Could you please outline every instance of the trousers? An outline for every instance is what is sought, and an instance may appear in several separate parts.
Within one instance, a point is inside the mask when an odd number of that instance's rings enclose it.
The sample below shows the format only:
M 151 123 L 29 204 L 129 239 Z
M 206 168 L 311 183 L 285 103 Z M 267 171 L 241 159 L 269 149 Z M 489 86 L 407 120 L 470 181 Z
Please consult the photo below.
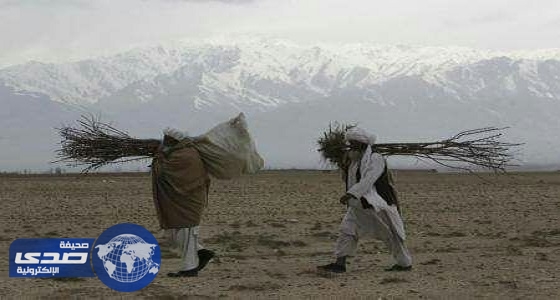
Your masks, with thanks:
M 351 256 L 355 256 L 357 248 L 358 240 L 363 237 L 372 237 L 384 241 L 397 264 L 401 266 L 408 266 L 412 265 L 412 258 L 404 242 L 404 237 L 397 232 L 404 232 L 404 228 L 397 229 L 396 226 L 402 226 L 402 221 L 398 212 L 387 211 L 383 209 L 376 211 L 373 209 L 364 209 L 359 201 L 352 199 L 350 203 L 347 211 L 341 223 L 339 236 L 337 240 L 334 253 L 336 257 Z
M 205 248 L 199 243 L 199 226 L 195 226 L 190 228 L 172 229 L 170 231 L 170 239 L 174 244 L 181 254 L 181 270 L 191 270 L 197 268 L 199 264 L 198 251 Z

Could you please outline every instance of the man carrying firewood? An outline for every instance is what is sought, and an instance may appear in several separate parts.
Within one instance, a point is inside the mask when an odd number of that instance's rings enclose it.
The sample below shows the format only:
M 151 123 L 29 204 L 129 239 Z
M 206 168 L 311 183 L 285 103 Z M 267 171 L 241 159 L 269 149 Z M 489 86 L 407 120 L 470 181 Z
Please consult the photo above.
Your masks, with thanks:
M 179 246 L 182 254 L 182 261 L 181 270 L 167 275 L 171 277 L 189 277 L 196 276 L 214 256 L 214 252 L 202 248 L 198 241 L 198 230 L 202 214 L 207 207 L 210 177 L 222 180 L 232 179 L 247 174 L 255 173 L 263 167 L 264 161 L 258 153 L 254 142 L 248 130 L 248 126 L 244 114 L 240 112 L 238 116 L 216 126 L 203 135 L 190 137 L 176 130 L 168 129 L 164 130 L 164 138 L 154 156 L 152 164 L 153 196 L 161 229 L 168 230 L 172 243 Z
M 386 162 L 382 155 L 373 151 L 372 146 L 375 142 L 375 136 L 356 126 L 347 130 L 345 140 L 349 146 L 346 154 L 349 161 L 349 166 L 343 170 L 346 187 L 346 194 L 341 197 L 340 202 L 348 207 L 340 227 L 340 231 L 335 250 L 336 262 L 318 267 L 319 271 L 324 272 L 341 273 L 346 272 L 346 257 L 354 256 L 357 248 L 358 239 L 365 236 L 370 236 L 385 242 L 389 249 L 396 263 L 385 271 L 407 271 L 412 269 L 412 259 L 404 243 L 405 239 L 404 225 L 401 216 L 396 194 L 391 184 L 390 174 L 387 169 Z
M 152 165 L 153 195 L 161 229 L 168 230 L 171 242 L 181 250 L 182 261 L 179 272 L 167 274 L 171 277 L 191 277 L 196 276 L 214 256 L 214 252 L 204 249 L 198 242 L 198 233 L 201 216 L 207 205 L 210 180 L 208 173 L 197 149 L 193 147 L 192 140 L 176 130 L 166 129 L 164 133 L 164 139 L 153 160 Z

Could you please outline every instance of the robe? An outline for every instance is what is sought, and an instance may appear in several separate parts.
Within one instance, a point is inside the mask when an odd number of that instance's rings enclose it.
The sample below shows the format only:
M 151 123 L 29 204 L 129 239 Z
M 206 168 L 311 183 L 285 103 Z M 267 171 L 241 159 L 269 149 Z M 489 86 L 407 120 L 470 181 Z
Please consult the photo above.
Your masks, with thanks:
M 364 198 L 373 208 L 376 212 L 385 211 L 400 237 L 404 240 L 406 236 L 402 219 L 399 212 L 398 203 L 395 198 L 387 200 L 381 197 L 377 190 L 376 184 L 386 170 L 386 164 L 385 160 L 381 154 L 373 152 L 369 146 L 359 161 L 353 161 L 348 168 L 347 181 L 347 193 L 353 195 L 356 199 L 360 199 Z
M 412 259 L 404 243 L 406 237 L 403 222 L 396 204 L 382 198 L 377 191 L 375 184 L 386 169 L 385 159 L 379 153 L 373 153 L 369 145 L 361 159 L 352 162 L 348 168 L 347 181 L 347 194 L 351 194 L 355 198 L 349 201 L 348 209 L 340 227 L 340 234 L 336 244 L 335 253 L 337 257 L 351 256 L 355 255 L 358 238 L 370 236 L 385 242 L 397 263 L 402 266 L 408 266 L 412 264 Z M 365 200 L 372 208 L 364 208 L 361 199 Z

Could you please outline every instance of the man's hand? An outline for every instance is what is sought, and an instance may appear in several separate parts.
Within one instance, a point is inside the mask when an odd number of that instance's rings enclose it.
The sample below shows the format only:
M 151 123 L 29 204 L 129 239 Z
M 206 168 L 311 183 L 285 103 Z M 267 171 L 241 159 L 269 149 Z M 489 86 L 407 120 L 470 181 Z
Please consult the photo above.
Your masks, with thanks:
M 352 198 L 356 198 L 352 195 L 350 194 L 347 194 L 343 195 L 340 199 L 340 203 L 344 205 L 348 205 L 350 199 L 351 200 Z

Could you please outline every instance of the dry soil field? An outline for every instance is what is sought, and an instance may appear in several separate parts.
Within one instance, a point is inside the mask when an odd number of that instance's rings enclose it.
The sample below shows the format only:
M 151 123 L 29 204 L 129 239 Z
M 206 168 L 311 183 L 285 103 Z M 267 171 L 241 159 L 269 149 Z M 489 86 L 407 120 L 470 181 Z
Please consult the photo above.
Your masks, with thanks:
M 449 298 L 560 299 L 560 173 L 522 173 L 503 176 L 484 175 L 489 183 L 471 175 L 398 172 L 396 178 L 409 238 L 408 243 L 415 262 L 414 271 L 404 273 L 387 273 L 382 270 L 391 263 L 386 247 L 378 241 L 362 240 L 358 256 L 350 261 L 349 273 L 333 278 L 322 278 L 314 272 L 315 266 L 329 262 L 337 231 L 344 209 L 338 202 L 343 185 L 335 172 L 278 171 L 262 173 L 232 181 L 214 181 L 201 233 L 205 246 L 216 251 L 219 256 L 196 278 L 166 278 L 165 273 L 175 270 L 180 259 L 163 245 L 162 270 L 152 284 L 139 292 L 124 294 L 112 291 L 95 278 L 68 280 L 8 278 L 8 248 L 13 239 L 27 237 L 96 237 L 106 228 L 121 222 L 138 223 L 159 234 L 151 197 L 149 174 L 130 174 L 73 176 L 0 176 L 0 258 L 0 292 L 1 296 L 24 297 L 131 297 L 256 298 L 404 298 L 444 299 Z

